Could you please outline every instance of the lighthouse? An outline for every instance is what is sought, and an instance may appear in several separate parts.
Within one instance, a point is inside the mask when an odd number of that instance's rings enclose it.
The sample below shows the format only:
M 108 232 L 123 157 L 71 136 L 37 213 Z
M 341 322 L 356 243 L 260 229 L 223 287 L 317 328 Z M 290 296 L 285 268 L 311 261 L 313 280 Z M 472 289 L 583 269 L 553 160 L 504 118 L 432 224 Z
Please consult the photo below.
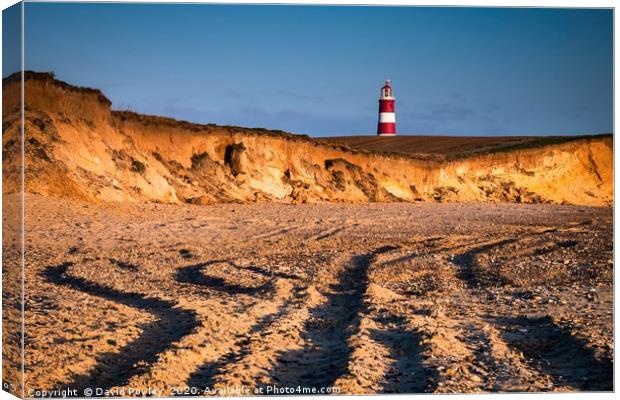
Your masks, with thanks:
M 378 136 L 396 136 L 395 99 L 393 96 L 390 80 L 386 80 L 385 85 L 381 88 L 381 92 L 379 100 L 379 117 L 377 133 Z

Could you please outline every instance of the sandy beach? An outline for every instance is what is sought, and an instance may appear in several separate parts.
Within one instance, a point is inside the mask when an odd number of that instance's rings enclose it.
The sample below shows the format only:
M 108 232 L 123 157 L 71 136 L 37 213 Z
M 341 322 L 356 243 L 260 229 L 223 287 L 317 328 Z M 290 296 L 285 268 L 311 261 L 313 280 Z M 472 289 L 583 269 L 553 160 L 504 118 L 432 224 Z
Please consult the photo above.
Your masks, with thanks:
M 71 389 L 80 395 L 89 389 L 110 395 L 273 394 L 305 389 L 309 393 L 362 393 L 611 390 L 612 384 L 613 321 L 612 316 L 612 209 L 540 204 L 445 204 L 423 203 L 343 204 L 227 204 L 214 206 L 91 203 L 26 195 L 26 390 Z

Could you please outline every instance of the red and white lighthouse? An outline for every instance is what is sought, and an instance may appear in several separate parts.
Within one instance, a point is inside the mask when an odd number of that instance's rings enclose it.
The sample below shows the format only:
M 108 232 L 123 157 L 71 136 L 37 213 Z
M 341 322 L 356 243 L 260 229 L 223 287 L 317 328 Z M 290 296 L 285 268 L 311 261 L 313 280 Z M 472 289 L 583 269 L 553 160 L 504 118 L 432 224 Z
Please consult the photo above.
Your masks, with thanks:
M 386 80 L 385 84 L 381 89 L 381 94 L 379 100 L 379 115 L 378 128 L 377 132 L 378 136 L 396 136 L 395 99 L 393 96 L 392 88 L 389 80 Z

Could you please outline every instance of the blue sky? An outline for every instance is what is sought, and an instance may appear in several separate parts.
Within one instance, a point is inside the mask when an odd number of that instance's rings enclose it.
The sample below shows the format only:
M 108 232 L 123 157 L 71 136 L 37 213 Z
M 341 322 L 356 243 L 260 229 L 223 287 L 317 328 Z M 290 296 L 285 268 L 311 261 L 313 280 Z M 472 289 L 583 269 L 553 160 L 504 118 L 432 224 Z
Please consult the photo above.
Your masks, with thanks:
M 100 88 L 114 102 L 112 107 L 200 122 L 280 129 L 314 136 L 372 134 L 376 131 L 378 94 L 384 79 L 392 79 L 396 98 L 397 120 L 399 134 L 506 135 L 577 134 L 611 132 L 613 119 L 612 10 L 379 7 L 243 6 L 225 5 L 63 4 L 26 3 L 26 69 L 55 72 L 58 78 L 73 84 Z
M 21 64 L 20 51 L 21 42 L 20 38 L 21 32 L 21 7 L 19 3 L 2 10 L 2 68 L 3 77 L 19 70 Z

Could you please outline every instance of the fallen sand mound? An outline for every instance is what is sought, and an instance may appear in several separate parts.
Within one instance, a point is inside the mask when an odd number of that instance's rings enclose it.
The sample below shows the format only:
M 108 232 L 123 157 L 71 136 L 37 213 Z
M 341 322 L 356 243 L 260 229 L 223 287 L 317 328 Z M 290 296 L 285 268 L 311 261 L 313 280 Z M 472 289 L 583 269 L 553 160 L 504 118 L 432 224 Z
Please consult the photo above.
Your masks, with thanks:
M 203 204 L 230 202 L 272 201 L 294 203 L 330 201 L 345 202 L 392 202 L 396 201 L 565 203 L 587 205 L 610 205 L 613 201 L 612 136 L 586 137 L 569 141 L 557 140 L 538 141 L 528 138 L 494 144 L 476 139 L 436 139 L 435 154 L 410 155 L 374 152 L 279 131 L 212 125 L 201 125 L 165 118 L 111 110 L 111 103 L 99 90 L 72 86 L 54 79 L 50 74 L 28 72 L 25 76 L 25 189 L 29 192 L 51 196 L 76 198 L 91 201 L 146 201 Z M 21 159 L 19 104 L 19 80 L 15 76 L 4 79 L 3 175 L 4 193 L 19 191 Z M 376 145 L 378 138 L 367 139 Z M 407 139 L 417 144 L 421 139 Z

